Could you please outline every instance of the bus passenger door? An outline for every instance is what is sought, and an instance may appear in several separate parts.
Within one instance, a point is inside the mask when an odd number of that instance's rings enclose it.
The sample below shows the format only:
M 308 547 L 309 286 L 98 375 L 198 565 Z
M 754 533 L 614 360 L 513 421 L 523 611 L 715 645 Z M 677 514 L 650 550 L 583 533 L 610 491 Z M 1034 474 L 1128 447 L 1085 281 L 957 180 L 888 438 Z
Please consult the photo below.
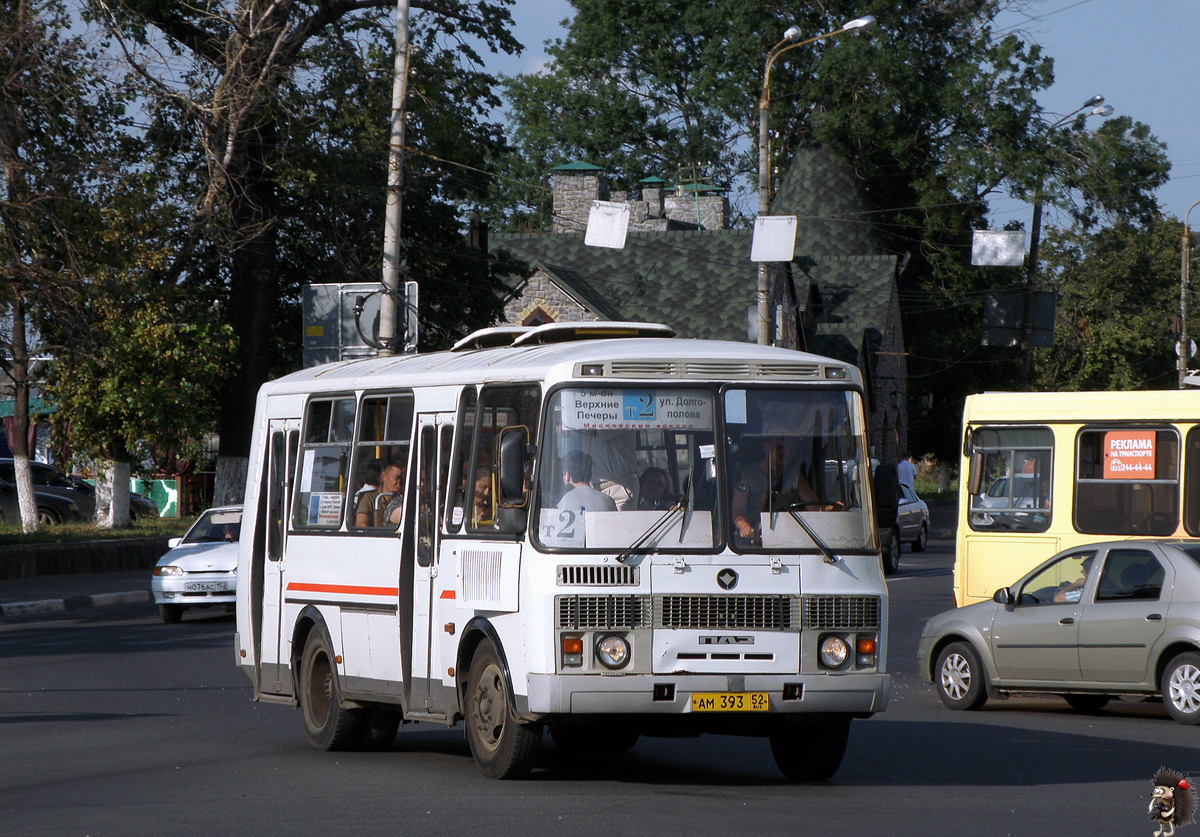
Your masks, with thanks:
M 445 701 L 437 697 L 434 682 L 440 680 L 440 664 L 435 624 L 437 598 L 442 585 L 438 582 L 441 521 L 445 504 L 454 418 L 454 413 L 430 413 L 418 415 L 418 436 L 419 440 L 416 515 L 405 536 L 413 539 L 412 546 L 415 555 L 414 582 L 412 664 L 411 676 L 413 685 L 408 702 L 411 712 L 439 715 L 445 711 Z
M 265 559 L 262 570 L 261 602 L 255 608 L 255 639 L 259 647 L 259 687 L 263 693 L 290 694 L 292 690 L 285 642 L 281 638 L 284 561 L 287 518 L 299 439 L 299 422 L 295 420 L 270 420 L 268 430 L 265 520 L 258 523 L 265 526 Z

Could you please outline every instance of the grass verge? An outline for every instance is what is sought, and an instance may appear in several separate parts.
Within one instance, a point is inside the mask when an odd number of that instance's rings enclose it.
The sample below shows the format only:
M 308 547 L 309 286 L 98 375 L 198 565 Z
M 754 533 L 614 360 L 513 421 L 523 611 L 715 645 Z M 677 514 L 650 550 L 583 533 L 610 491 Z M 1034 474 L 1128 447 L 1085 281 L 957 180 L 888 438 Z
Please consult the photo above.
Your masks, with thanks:
M 161 518 L 136 521 L 128 527 L 120 529 L 110 529 L 100 528 L 91 523 L 68 523 L 42 527 L 39 531 L 27 534 L 22 532 L 20 525 L 0 524 L 0 550 L 6 545 L 48 543 L 65 543 L 98 540 L 178 536 L 184 534 L 195 518 Z

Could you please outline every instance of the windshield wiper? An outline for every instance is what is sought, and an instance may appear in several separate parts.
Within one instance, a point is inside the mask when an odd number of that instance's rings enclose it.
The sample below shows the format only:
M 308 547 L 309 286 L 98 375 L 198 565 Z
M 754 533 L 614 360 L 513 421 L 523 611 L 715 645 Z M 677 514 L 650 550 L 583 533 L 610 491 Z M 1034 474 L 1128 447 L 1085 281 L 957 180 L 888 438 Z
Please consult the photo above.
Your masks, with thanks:
M 675 516 L 688 510 L 688 489 L 691 485 L 685 487 L 683 495 L 639 537 L 615 557 L 616 562 L 624 563 L 631 557 L 639 552 L 648 541 L 660 534 L 672 523 Z M 680 540 L 682 541 L 684 527 L 681 527 Z
M 788 506 L 783 509 L 789 514 L 806 533 L 823 554 L 825 563 L 830 564 L 836 564 L 837 558 L 831 550 L 816 533 L 812 527 L 797 513 L 794 506 Z

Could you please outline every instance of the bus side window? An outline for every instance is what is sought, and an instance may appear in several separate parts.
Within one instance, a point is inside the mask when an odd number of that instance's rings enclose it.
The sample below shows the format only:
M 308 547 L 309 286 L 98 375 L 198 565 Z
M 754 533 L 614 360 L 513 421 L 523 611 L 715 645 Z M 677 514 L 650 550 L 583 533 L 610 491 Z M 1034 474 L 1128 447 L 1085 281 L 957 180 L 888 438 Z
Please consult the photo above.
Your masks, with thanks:
M 1184 499 L 1184 527 L 1188 534 L 1194 537 L 1200 535 L 1200 427 L 1193 427 L 1187 431 L 1185 443 L 1185 467 L 1183 491 Z
M 480 396 L 479 422 L 473 454 L 464 461 L 474 463 L 465 485 L 468 527 L 473 530 L 497 532 L 496 500 L 498 491 L 498 475 L 496 471 L 499 460 L 497 445 L 501 432 L 508 427 L 523 426 L 536 429 L 541 400 L 540 386 L 528 384 L 486 386 Z M 531 435 L 527 443 L 533 445 L 537 442 Z
M 345 493 L 349 476 L 351 442 L 354 435 L 355 400 L 352 396 L 311 400 L 306 411 L 304 439 L 299 458 L 293 517 L 293 525 L 298 529 L 337 528 L 341 526 Z
M 465 517 L 469 512 L 466 487 L 469 474 L 470 453 L 474 446 L 474 431 L 476 424 L 477 395 L 474 387 L 465 387 L 460 398 L 458 418 L 455 433 L 455 449 L 448 469 L 454 484 L 447 486 L 446 491 L 449 508 L 447 512 L 447 531 L 453 533 L 460 531 Z
M 367 394 L 362 400 L 359 415 L 359 435 L 354 448 L 353 478 L 349 484 L 348 523 L 351 530 L 382 528 L 394 531 L 399 523 L 399 511 L 403 504 L 414 410 L 412 394 L 407 393 L 388 395 Z

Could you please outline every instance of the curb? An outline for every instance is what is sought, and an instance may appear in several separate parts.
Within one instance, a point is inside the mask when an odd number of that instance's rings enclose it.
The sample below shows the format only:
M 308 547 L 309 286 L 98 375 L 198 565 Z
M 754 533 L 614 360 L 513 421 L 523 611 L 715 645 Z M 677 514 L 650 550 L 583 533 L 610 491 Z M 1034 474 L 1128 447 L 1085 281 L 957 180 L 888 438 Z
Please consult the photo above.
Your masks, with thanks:
M 147 591 L 129 591 L 123 592 L 98 594 L 89 596 L 79 595 L 62 598 L 0 604 L 0 616 L 4 617 L 28 615 L 84 609 L 92 607 L 145 602 L 151 601 L 151 593 Z

